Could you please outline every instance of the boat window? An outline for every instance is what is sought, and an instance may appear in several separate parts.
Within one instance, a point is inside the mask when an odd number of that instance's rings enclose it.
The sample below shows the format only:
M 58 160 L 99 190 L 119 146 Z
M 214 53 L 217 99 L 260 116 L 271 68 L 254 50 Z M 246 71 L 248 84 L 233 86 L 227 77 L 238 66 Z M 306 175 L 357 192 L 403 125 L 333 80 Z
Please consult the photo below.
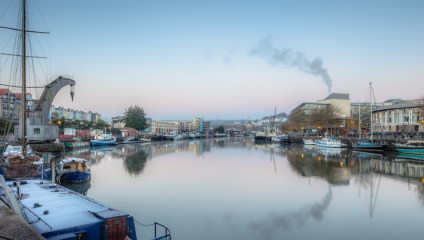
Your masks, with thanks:
M 40 128 L 34 128 L 34 134 L 40 134 Z

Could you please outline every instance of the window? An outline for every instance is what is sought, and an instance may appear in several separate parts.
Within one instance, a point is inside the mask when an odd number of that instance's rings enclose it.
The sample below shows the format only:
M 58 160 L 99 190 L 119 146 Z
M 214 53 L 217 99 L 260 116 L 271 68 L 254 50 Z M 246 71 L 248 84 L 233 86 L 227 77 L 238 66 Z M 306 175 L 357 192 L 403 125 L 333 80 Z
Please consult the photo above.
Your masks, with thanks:
M 57 129 L 55 127 L 53 130 L 53 134 L 57 134 Z
M 40 134 L 40 128 L 34 128 L 34 134 Z
M 50 132 L 48 128 L 45 128 L 45 134 L 50 134 Z

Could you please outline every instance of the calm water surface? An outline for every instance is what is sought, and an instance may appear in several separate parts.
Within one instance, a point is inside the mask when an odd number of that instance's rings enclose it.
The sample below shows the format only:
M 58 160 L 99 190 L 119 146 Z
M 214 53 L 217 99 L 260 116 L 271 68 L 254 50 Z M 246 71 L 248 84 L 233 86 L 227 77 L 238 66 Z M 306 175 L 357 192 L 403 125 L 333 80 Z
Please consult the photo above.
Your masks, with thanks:
M 89 160 L 91 164 L 92 180 L 84 185 L 70 186 L 88 196 L 132 215 L 138 222 L 146 224 L 158 222 L 170 228 L 174 240 L 203 239 L 207 240 L 228 239 L 365 239 L 422 239 L 424 222 L 424 166 L 418 162 L 410 161 L 394 156 L 372 155 L 337 149 L 323 149 L 295 144 L 283 146 L 270 144 L 255 144 L 254 140 L 247 138 L 188 140 L 176 142 L 163 142 L 154 144 L 120 145 L 116 147 L 78 150 L 67 154 Z M 137 225 L 137 239 L 152 239 L 153 228 Z

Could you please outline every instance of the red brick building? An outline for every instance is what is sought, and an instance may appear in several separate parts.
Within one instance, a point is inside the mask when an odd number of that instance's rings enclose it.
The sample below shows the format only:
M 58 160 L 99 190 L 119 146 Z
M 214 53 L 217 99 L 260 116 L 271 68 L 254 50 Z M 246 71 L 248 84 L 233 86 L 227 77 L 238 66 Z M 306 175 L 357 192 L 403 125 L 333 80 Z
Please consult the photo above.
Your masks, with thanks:
M 84 139 L 89 139 L 91 137 L 90 134 L 90 130 L 88 129 L 77 129 L 76 132 L 77 136 L 78 136 Z
M 122 134 L 122 137 L 135 136 L 139 135 L 138 134 L 138 130 L 137 130 L 133 128 L 126 127 L 121 129 L 120 130 Z

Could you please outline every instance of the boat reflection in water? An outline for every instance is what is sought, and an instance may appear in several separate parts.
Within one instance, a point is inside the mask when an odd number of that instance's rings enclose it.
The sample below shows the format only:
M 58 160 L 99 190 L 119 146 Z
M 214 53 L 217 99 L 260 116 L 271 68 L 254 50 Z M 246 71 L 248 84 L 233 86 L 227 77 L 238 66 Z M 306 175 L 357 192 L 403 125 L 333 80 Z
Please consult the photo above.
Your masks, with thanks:
M 382 154 L 355 152 L 350 149 L 336 149 L 296 144 L 285 145 L 268 143 L 256 143 L 249 138 L 210 138 L 206 139 L 180 140 L 146 144 L 140 143 L 92 149 L 86 157 L 90 161 L 92 172 L 92 186 L 86 194 L 91 198 L 110 201 L 117 207 L 129 210 L 136 220 L 140 219 L 146 222 L 159 221 L 176 228 L 182 239 L 195 239 L 197 235 L 206 240 L 219 239 L 245 239 L 249 240 L 288 239 L 313 239 L 319 231 L 332 232 L 326 239 L 339 239 L 351 225 L 360 227 L 362 231 L 354 231 L 349 238 L 364 238 L 363 232 L 384 231 L 393 236 L 400 230 L 393 225 L 406 224 L 404 219 L 412 219 L 406 222 L 410 229 L 419 231 L 424 203 L 424 166 L 421 162 L 403 158 L 399 155 L 386 153 Z M 146 230 L 138 226 L 137 231 L 141 236 Z M 75 191 L 84 191 L 83 186 L 69 186 L 79 188 Z M 388 214 L 393 214 L 389 224 L 387 220 Z M 348 219 L 350 225 L 339 220 Z M 244 229 L 237 232 L 232 229 Z M 209 233 L 203 236 L 204 231 Z
M 91 180 L 90 180 L 80 184 L 71 184 L 65 183 L 60 185 L 64 187 L 65 187 L 75 192 L 77 192 L 83 194 L 85 196 L 87 196 L 87 193 L 89 189 L 91 186 Z

